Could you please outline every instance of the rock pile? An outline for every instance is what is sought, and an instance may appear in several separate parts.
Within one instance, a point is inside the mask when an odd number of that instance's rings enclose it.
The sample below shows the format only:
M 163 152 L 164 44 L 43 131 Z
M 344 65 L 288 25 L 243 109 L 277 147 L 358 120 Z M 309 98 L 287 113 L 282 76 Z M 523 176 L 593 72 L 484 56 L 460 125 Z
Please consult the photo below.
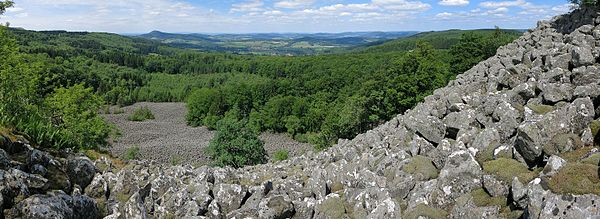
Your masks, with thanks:
M 90 198 L 108 218 L 420 218 L 519 218 L 587 218 L 600 215 L 600 180 L 598 174 L 599 150 L 593 146 L 598 142 L 600 126 L 600 14 L 590 9 L 581 9 L 539 24 L 516 41 L 499 49 L 497 55 L 481 63 L 459 76 L 446 87 L 439 89 L 412 110 L 352 140 L 341 140 L 327 151 L 307 154 L 286 161 L 237 169 L 163 165 L 151 162 L 135 162 L 119 170 L 104 169 L 91 178 L 76 171 L 64 171 L 78 179 L 70 182 L 79 185 L 73 192 L 55 192 L 32 196 L 19 202 L 18 198 L 23 190 L 9 188 L 10 194 L 3 193 L 4 207 L 17 203 L 10 211 L 13 215 L 24 215 L 30 209 L 44 209 L 45 215 L 30 215 L 37 218 L 78 217 L 94 211 L 82 211 L 76 206 L 89 206 Z M 20 182 L 33 190 L 44 186 L 45 178 L 12 169 L 3 173 L 12 180 L 28 178 Z M 34 164 L 47 161 L 33 156 L 27 170 L 43 173 Z M 91 169 L 87 164 L 62 162 L 81 171 Z M 21 184 L 5 183 L 4 187 Z M 96 163 L 106 165 L 103 160 Z
M 0 214 L 0 218 L 100 218 L 102 214 L 97 206 L 96 201 L 87 195 L 83 195 L 83 191 L 92 181 L 97 171 L 96 165 L 87 157 L 70 155 L 66 157 L 53 156 L 48 152 L 33 148 L 25 139 L 0 129 L 0 204 L 3 210 Z

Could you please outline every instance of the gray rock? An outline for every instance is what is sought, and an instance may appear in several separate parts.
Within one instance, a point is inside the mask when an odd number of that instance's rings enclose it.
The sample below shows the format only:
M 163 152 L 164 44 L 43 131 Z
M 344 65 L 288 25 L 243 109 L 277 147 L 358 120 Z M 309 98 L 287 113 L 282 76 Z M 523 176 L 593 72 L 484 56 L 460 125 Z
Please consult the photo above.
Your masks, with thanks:
M 486 191 L 493 197 L 503 196 L 507 196 L 509 193 L 509 186 L 504 183 L 495 176 L 493 175 L 484 175 L 483 178 L 483 185 Z
M 258 209 L 258 214 L 260 218 L 273 218 L 271 219 L 280 218 L 290 218 L 295 214 L 294 206 L 290 198 L 286 195 L 276 195 L 263 199 L 260 203 Z
M 473 156 L 467 150 L 455 151 L 450 155 L 444 167 L 439 174 L 437 187 L 441 191 L 438 197 L 438 203 L 442 206 L 446 206 L 452 203 L 452 201 L 461 196 L 470 192 L 475 189 L 482 187 L 482 180 L 483 171 Z
M 535 162 L 542 154 L 543 150 L 543 146 L 542 144 L 544 140 L 542 136 L 542 132 L 536 123 L 529 122 L 525 122 L 518 127 L 517 136 L 515 147 L 523 157 L 523 158 L 529 162 Z
M 67 163 L 67 173 L 71 182 L 74 184 L 79 185 L 83 190 L 90 184 L 93 179 L 96 172 L 95 166 L 89 158 L 85 157 L 74 157 L 76 158 L 69 159 Z
M 11 216 L 15 218 L 34 219 L 67 219 L 74 218 L 73 204 L 71 197 L 62 192 L 56 192 L 43 195 L 37 194 L 29 197 L 15 205 L 11 210 Z
M 406 125 L 409 129 L 413 129 L 426 139 L 431 142 L 437 144 L 444 138 L 445 134 L 446 128 L 443 122 L 439 119 L 435 117 L 431 116 L 419 116 L 415 117 L 410 117 L 405 121 Z
M 469 193 L 458 198 L 449 218 L 461 219 L 464 218 L 473 218 L 490 219 L 501 218 L 499 214 L 500 210 L 500 206 L 487 206 L 479 207 L 474 204 L 473 198 Z
M 317 219 L 334 218 L 349 218 L 346 213 L 346 209 L 344 205 L 344 201 L 337 193 L 333 193 L 328 195 L 323 199 L 316 202 L 314 209 L 314 214 L 313 218 Z
M 595 59 L 590 48 L 588 47 L 574 47 L 571 51 L 571 52 L 573 59 L 573 64 L 575 67 L 591 65 L 591 64 L 595 63 Z
M 11 160 L 8 154 L 2 149 L 0 149 L 0 169 L 2 169 L 6 170 L 11 167 Z
M 576 86 L 592 85 L 597 84 L 600 82 L 600 68 L 599 68 L 595 66 L 589 66 L 587 67 L 581 67 L 573 69 L 572 77 L 573 79 L 572 83 Z
M 548 177 L 550 177 L 556 174 L 567 162 L 567 161 L 558 156 L 552 155 L 548 160 L 546 166 L 545 166 L 543 171 L 540 175 Z
M 101 215 L 98 208 L 97 207 L 97 203 L 91 198 L 87 196 L 77 195 L 76 195 L 72 197 L 73 209 L 73 218 L 85 218 L 94 219 L 99 218 L 102 216 Z
M 314 207 L 317 201 L 313 198 L 305 198 L 297 201 L 293 201 L 293 204 L 295 209 L 295 213 L 293 217 L 291 218 L 298 219 L 312 219 L 314 214 Z
M 48 171 L 47 168 L 39 164 L 36 164 L 31 167 L 30 172 L 33 174 L 37 174 L 43 176 L 45 176 L 46 175 Z
M 240 208 L 243 200 L 247 193 L 246 189 L 239 185 L 235 184 L 220 184 L 215 186 L 214 191 L 215 201 L 220 207 L 222 212 L 228 213 Z
M 574 86 L 570 84 L 548 83 L 550 84 L 542 84 L 540 87 L 544 100 L 552 103 L 556 103 L 562 101 L 570 101 L 573 97 Z
M 453 112 L 447 115 L 443 120 L 443 121 L 446 126 L 446 132 L 448 136 L 454 136 L 454 140 L 456 137 L 461 130 L 464 131 L 469 129 L 472 127 L 480 127 L 476 120 L 476 114 L 475 110 L 470 110 L 466 110 L 458 112 Z
M 27 159 L 27 166 L 31 167 L 37 164 L 44 166 L 48 166 L 52 158 L 46 153 L 36 149 L 29 151 L 29 153 Z

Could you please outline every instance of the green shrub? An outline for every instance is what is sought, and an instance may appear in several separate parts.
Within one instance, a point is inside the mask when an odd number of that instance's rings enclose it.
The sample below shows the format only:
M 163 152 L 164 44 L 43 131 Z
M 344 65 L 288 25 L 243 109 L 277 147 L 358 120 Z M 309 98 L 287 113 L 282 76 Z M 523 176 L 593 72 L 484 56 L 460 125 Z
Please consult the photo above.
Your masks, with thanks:
M 103 100 L 98 96 L 93 93 L 92 88 L 85 88 L 82 83 L 72 87 L 56 89 L 53 94 L 47 97 L 45 103 L 50 111 L 53 122 L 58 128 L 58 134 L 62 143 L 59 147 L 65 146 L 82 149 L 94 149 L 106 144 L 106 140 L 112 132 L 112 127 L 107 123 L 97 113 L 103 104 Z
M 124 155 L 124 159 L 127 160 L 131 160 L 138 159 L 140 148 L 139 150 L 139 146 L 135 145 L 127 149 Z
M 231 166 L 237 168 L 245 166 L 258 164 L 266 162 L 266 153 L 263 147 L 263 142 L 258 137 L 257 133 L 246 127 L 246 122 L 227 118 L 217 122 L 217 132 L 214 137 L 210 142 L 206 150 L 207 154 L 212 160 L 215 165 L 220 166 Z
M 153 115 L 151 110 L 146 106 L 145 106 L 134 110 L 134 112 L 128 118 L 129 121 L 143 121 L 153 119 L 155 119 L 154 115 Z
M 288 159 L 289 153 L 287 150 L 283 149 L 279 149 L 274 153 L 273 158 L 276 161 L 281 161 L 286 160 Z

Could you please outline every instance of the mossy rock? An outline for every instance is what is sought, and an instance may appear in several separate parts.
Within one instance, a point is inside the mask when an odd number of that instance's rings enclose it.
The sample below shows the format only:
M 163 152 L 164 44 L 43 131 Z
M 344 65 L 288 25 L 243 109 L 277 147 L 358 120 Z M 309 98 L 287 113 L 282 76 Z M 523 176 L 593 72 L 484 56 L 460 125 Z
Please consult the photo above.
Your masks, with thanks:
M 108 210 L 106 200 L 102 198 L 97 198 L 99 199 L 95 199 L 97 208 L 99 211 L 101 217 L 105 217 L 108 216 Z
M 481 189 L 474 190 L 470 193 L 476 206 L 480 207 L 489 206 L 498 206 L 501 208 L 503 208 L 507 206 L 507 198 L 503 196 L 493 197 L 486 192 L 483 188 L 479 188 Z
M 592 152 L 590 151 L 596 147 L 583 147 L 572 151 L 560 154 L 559 156 L 569 162 L 579 162 L 580 159 L 590 152 Z
M 559 155 L 559 154 L 575 150 L 583 147 L 584 145 L 580 137 L 577 135 L 571 133 L 567 134 L 558 134 L 552 137 L 552 138 L 547 144 L 543 146 L 543 150 L 545 154 L 550 155 Z
M 448 214 L 447 212 L 441 209 L 431 207 L 427 205 L 423 204 L 419 204 L 414 208 L 409 211 L 405 212 L 402 218 L 407 219 L 417 219 L 421 217 L 424 217 L 432 219 L 440 219 L 447 218 Z
M 598 164 L 593 165 L 584 163 L 568 163 L 558 171 L 559 172 L 549 179 L 548 184 L 552 192 L 563 194 L 573 194 L 577 195 L 594 193 L 592 194 L 600 195 L 600 180 L 598 174 Z
M 537 114 L 543 115 L 550 112 L 554 111 L 556 109 L 552 106 L 540 104 L 527 104 L 527 107 Z
M 505 182 L 510 184 L 515 176 L 523 183 L 527 183 L 534 179 L 538 176 L 539 172 L 535 171 L 530 171 L 527 166 L 514 159 L 500 158 L 494 160 L 488 161 L 483 164 L 483 168 L 484 172 L 497 176 L 501 180 Z
M 321 203 L 321 204 L 317 206 L 317 210 L 322 213 L 323 213 L 326 218 L 343 218 L 346 214 L 346 205 L 344 201 L 342 198 L 335 196 L 328 198 Z
M 592 134 L 594 138 L 594 144 L 596 145 L 600 145 L 600 135 L 597 134 L 600 132 L 600 120 L 594 120 L 596 121 L 592 121 L 590 125 L 590 128 L 592 132 Z
M 494 152 L 500 145 L 501 144 L 496 141 L 492 141 L 488 146 L 481 150 L 475 155 L 475 159 L 480 165 L 488 161 L 493 160 L 494 160 Z M 496 160 L 498 158 L 512 158 L 512 152 L 510 151 L 501 151 L 495 156 Z
M 66 172 L 57 167 L 53 165 L 49 165 L 47 169 L 48 171 L 46 175 L 49 185 L 49 190 L 57 190 L 70 191 L 71 187 L 71 186 L 68 175 L 67 176 Z
M 596 153 L 598 154 L 594 154 L 589 157 L 586 158 L 580 161 L 581 163 L 586 164 L 595 165 L 599 165 L 600 163 L 600 154 Z
M 428 180 L 437 178 L 439 173 L 438 170 L 433 163 L 431 159 L 420 155 L 419 155 L 412 157 L 409 163 L 405 164 L 402 168 L 403 171 L 412 174 L 419 176 L 420 180 Z
M 344 185 L 340 182 L 335 182 L 330 185 L 330 189 L 331 193 L 335 193 L 339 191 L 343 191 L 344 189 Z

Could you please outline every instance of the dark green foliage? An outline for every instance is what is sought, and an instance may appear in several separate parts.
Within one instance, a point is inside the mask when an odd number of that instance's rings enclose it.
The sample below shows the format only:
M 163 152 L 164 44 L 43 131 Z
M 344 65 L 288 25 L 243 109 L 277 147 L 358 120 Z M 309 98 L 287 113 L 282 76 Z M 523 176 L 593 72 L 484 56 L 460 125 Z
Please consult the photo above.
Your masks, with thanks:
M 289 155 L 289 153 L 288 151 L 284 149 L 279 149 L 281 150 L 278 150 L 274 153 L 273 158 L 276 161 L 280 161 L 287 160 Z
M 154 115 L 153 115 L 151 110 L 146 106 L 145 106 L 134 110 L 133 114 L 131 114 L 128 118 L 129 121 L 143 121 L 148 120 L 155 119 Z
M 103 104 L 102 98 L 94 95 L 91 88 L 85 88 L 82 83 L 73 87 L 56 89 L 55 92 L 46 98 L 46 103 L 50 113 L 54 125 L 60 130 L 59 133 L 67 146 L 71 147 L 87 149 L 94 149 L 106 144 L 106 140 L 109 136 L 111 132 L 111 128 L 97 113 Z
M 600 6 L 600 1 L 596 0 L 569 0 L 569 2 L 576 5 L 580 7 L 596 7 Z
M 460 42 L 464 37 L 463 35 L 471 34 L 485 36 L 487 37 L 494 34 L 496 30 L 492 29 L 482 29 L 480 30 L 452 30 L 432 32 L 424 32 L 408 37 L 389 41 L 380 45 L 359 49 L 359 51 L 372 52 L 381 52 L 404 51 L 408 51 L 416 48 L 419 42 L 425 42 L 431 45 L 436 49 L 449 49 L 454 45 Z M 515 39 L 521 35 L 521 32 L 516 30 L 505 30 L 504 33 Z
M 13 1 L 0 1 L 0 15 L 3 14 L 6 10 L 8 8 L 12 7 L 14 3 Z
M 481 61 L 496 54 L 496 49 L 501 46 L 513 41 L 518 36 L 511 32 L 507 32 L 497 28 L 493 32 L 487 35 L 476 32 L 468 32 L 461 37 L 458 43 L 450 47 L 450 53 L 452 57 L 451 64 L 451 70 L 453 74 L 459 74 L 466 71 Z
M 206 150 L 208 156 L 212 159 L 214 164 L 218 166 L 231 166 L 237 168 L 245 166 L 258 164 L 266 162 L 266 153 L 263 147 L 263 142 L 258 137 L 257 133 L 247 127 L 247 122 L 228 117 L 217 123 L 217 132 L 212 140 Z

